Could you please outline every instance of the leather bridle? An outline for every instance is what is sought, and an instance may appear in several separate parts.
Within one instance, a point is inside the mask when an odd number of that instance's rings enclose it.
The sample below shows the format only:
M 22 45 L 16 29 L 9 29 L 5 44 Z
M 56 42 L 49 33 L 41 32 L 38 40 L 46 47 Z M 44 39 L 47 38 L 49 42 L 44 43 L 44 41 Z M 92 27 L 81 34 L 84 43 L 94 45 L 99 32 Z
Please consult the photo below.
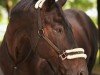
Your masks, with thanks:
M 72 41 L 70 42 L 74 44 L 73 45 L 71 49 L 69 50 L 71 51 L 67 50 L 62 51 L 55 45 L 54 44 L 49 38 L 48 40 L 48 36 L 47 38 L 44 34 L 43 26 L 41 18 L 41 11 L 39 7 L 37 10 L 38 24 L 38 30 L 39 28 L 38 32 L 38 36 L 39 34 L 40 38 L 43 38 L 54 50 L 58 55 L 60 59 L 61 58 L 63 60 L 67 59 L 65 58 L 70 59 L 81 58 L 81 57 L 86 59 L 87 57 L 86 53 L 85 55 L 84 53 L 84 49 L 82 48 L 76 48 L 78 47 L 73 35 L 72 29 L 70 24 L 68 20 L 66 19 L 65 19 L 63 10 L 62 9 L 61 5 L 57 2 L 55 2 L 55 5 L 60 13 L 61 16 L 64 23 L 63 27 L 64 25 L 64 28 L 67 28 L 68 32 L 67 31 L 68 35 L 69 36 L 71 36 L 67 39 Z M 73 55 L 69 56 L 68 57 L 68 53 L 75 53 Z M 74 49 L 75 48 L 77 49 Z
M 38 34 L 41 40 L 42 37 L 53 49 L 58 55 L 58 58 L 61 59 L 61 62 L 66 59 L 72 59 L 78 58 L 82 57 L 86 59 L 87 55 L 86 57 L 86 54 L 84 54 L 84 50 L 79 48 L 81 50 L 75 50 L 77 51 L 71 50 L 72 51 L 67 50 L 61 51 L 49 38 L 44 35 L 44 31 L 42 22 L 41 17 L 41 12 L 40 8 L 37 9 L 37 13 L 38 17 L 37 15 L 38 19 L 38 27 L 39 31 L 38 29 Z M 62 26 L 66 27 L 67 25 L 68 34 L 70 37 L 69 41 L 70 39 L 71 41 L 73 44 L 73 45 L 72 49 L 78 47 L 75 41 L 71 27 L 71 26 L 67 19 L 65 19 L 63 10 L 62 9 L 62 8 L 58 2 L 55 2 L 55 5 L 60 13 L 61 16 L 64 23 L 64 25 Z M 49 61 L 47 61 L 53 71 L 54 71 L 54 75 L 57 75 L 57 73 L 53 67 L 52 64 L 51 65 Z M 68 57 L 68 53 L 72 53 L 70 52 L 75 52 L 76 56 L 72 55 L 72 58 L 70 55 L 69 58 Z
M 42 21 L 40 15 L 41 17 L 41 12 L 40 8 L 37 9 L 38 21 L 38 30 L 39 28 L 38 33 L 39 37 L 44 39 L 55 51 L 62 60 L 65 59 L 67 54 L 63 54 L 66 52 L 63 51 L 63 53 L 61 51 L 57 46 L 52 43 L 50 39 L 47 38 L 44 34 L 43 26 Z M 73 47 L 75 47 L 73 48 L 77 47 L 77 45 L 74 40 L 72 30 L 70 26 L 68 21 L 65 19 L 63 14 L 64 14 L 62 9 L 61 8 L 61 7 L 58 2 L 55 2 L 56 7 L 57 7 L 60 12 L 63 22 L 64 20 L 65 25 L 67 25 L 69 32 L 72 32 L 68 34 L 71 36 L 71 37 L 73 41 L 74 45 Z

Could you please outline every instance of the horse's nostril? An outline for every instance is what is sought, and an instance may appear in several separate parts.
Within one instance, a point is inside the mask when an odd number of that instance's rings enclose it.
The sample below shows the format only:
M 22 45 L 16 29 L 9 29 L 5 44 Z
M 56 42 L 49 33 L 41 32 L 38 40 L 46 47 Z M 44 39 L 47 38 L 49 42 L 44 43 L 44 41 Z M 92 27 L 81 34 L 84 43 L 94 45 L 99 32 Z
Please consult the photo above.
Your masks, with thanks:
M 82 71 L 77 75 L 89 75 L 87 74 L 89 73 Z
M 79 71 L 77 75 L 85 75 L 85 72 L 84 71 L 80 71 L 80 73 Z
M 82 71 L 79 75 L 84 75 Z

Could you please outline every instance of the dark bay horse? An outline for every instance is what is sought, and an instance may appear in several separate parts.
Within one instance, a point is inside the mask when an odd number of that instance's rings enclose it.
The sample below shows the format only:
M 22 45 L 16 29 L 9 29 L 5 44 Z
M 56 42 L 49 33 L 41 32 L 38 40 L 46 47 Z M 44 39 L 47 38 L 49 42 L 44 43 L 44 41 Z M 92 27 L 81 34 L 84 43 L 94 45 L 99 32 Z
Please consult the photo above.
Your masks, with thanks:
M 90 18 L 83 12 L 79 10 L 70 9 L 63 12 L 61 8 L 67 0 L 58 0 L 57 4 L 54 0 L 46 0 L 46 1 L 41 9 L 35 9 L 35 5 L 37 1 L 38 0 L 21 0 L 12 10 L 10 16 L 9 24 L 2 43 L 0 49 L 0 65 L 1 69 L 4 74 L 5 75 L 86 75 L 91 74 L 92 69 L 95 62 L 97 50 L 97 30 Z M 87 59 L 86 57 L 87 54 Z

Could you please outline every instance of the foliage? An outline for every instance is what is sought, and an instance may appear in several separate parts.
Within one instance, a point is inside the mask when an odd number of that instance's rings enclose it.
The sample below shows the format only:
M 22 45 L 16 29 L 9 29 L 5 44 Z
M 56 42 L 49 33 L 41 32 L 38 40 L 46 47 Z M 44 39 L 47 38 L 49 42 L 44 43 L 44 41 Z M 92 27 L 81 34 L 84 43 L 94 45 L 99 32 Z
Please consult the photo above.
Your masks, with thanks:
M 0 5 L 0 9 L 3 9 L 1 10 L 0 11 L 0 25 L 3 24 L 4 24 L 4 25 L 8 23 L 7 18 L 8 20 L 8 15 L 6 9 L 1 6 Z
M 80 9 L 85 11 L 93 7 L 94 5 L 95 2 L 96 4 L 96 0 L 68 0 L 64 6 L 63 8 L 65 9 L 68 8 L 75 8 Z
M 5 4 L 7 0 L 0 0 L 0 6 L 4 7 L 5 9 L 6 7 L 6 5 Z M 11 0 L 14 6 L 19 0 Z
M 0 6 L 3 6 L 4 8 L 5 4 L 4 1 L 6 0 L 0 0 Z
M 89 10 L 93 8 L 96 8 L 96 3 L 97 5 L 96 0 L 68 0 L 64 6 L 63 5 L 63 9 L 70 9 L 68 8 L 83 10 L 81 11 L 87 12 L 85 11 Z M 94 22 L 97 27 L 97 17 L 95 16 L 96 17 L 92 17 L 92 14 L 90 17 Z
M 2 19 L 2 14 L 0 9 L 0 23 Z

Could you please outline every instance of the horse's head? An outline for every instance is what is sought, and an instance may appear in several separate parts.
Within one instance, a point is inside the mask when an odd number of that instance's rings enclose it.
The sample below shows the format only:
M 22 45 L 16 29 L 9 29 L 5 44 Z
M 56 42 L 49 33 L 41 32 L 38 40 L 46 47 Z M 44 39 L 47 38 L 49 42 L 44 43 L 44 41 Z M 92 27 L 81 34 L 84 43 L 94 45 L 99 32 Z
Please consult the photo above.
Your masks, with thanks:
M 71 31 L 69 31 L 68 26 L 67 27 L 68 22 L 65 22 L 64 18 L 61 13 L 59 9 L 54 7 L 53 9 L 49 10 L 50 11 L 45 10 L 45 5 L 44 7 L 41 11 L 34 9 L 33 10 L 33 5 L 35 5 L 31 3 L 36 0 L 30 0 L 30 2 L 27 1 L 29 0 L 23 0 L 19 3 L 18 7 L 17 5 L 13 11 L 12 10 L 11 18 L 8 29 L 7 39 L 7 45 L 10 47 L 7 49 L 11 50 L 10 53 L 14 58 L 14 56 L 17 57 L 13 59 L 17 60 L 15 59 L 20 58 L 20 60 L 24 59 L 20 57 L 24 57 L 28 50 L 32 49 L 35 50 L 40 57 L 47 60 L 54 72 L 59 75 L 88 75 L 87 70 L 87 66 L 85 58 L 84 50 L 82 49 L 77 50 L 79 49 L 68 50 L 76 47 L 75 45 L 75 41 L 72 40 L 75 40 L 71 37 L 73 37 L 73 35 Z M 65 2 L 66 0 L 58 0 L 61 1 L 61 7 Z M 26 12 L 26 7 L 29 10 L 27 11 Z M 25 53 L 23 56 L 22 53 Z M 50 0 L 46 0 L 49 1 L 51 1 Z M 35 1 L 34 3 L 36 3 Z M 59 7 L 58 5 L 57 7 Z M 52 1 L 54 0 L 51 0 Z M 24 2 L 25 1 L 27 2 Z M 48 5 L 48 2 L 47 3 Z M 54 5 L 55 7 L 55 4 Z
M 40 56 L 41 57 L 47 60 L 52 68 L 56 74 L 69 75 L 88 75 L 86 60 L 85 61 L 86 57 L 86 54 L 84 54 L 84 50 L 81 48 L 72 49 L 74 46 L 74 48 L 77 47 L 75 44 L 74 38 L 72 33 L 69 29 L 68 31 L 68 27 L 64 21 L 64 19 L 62 18 L 64 18 L 57 8 L 54 9 L 49 12 L 43 13 L 39 13 L 43 15 L 42 16 L 38 15 L 38 26 L 40 30 L 39 29 L 38 33 L 40 37 L 40 39 L 37 46 L 37 51 Z M 68 22 L 67 24 L 69 24 Z

